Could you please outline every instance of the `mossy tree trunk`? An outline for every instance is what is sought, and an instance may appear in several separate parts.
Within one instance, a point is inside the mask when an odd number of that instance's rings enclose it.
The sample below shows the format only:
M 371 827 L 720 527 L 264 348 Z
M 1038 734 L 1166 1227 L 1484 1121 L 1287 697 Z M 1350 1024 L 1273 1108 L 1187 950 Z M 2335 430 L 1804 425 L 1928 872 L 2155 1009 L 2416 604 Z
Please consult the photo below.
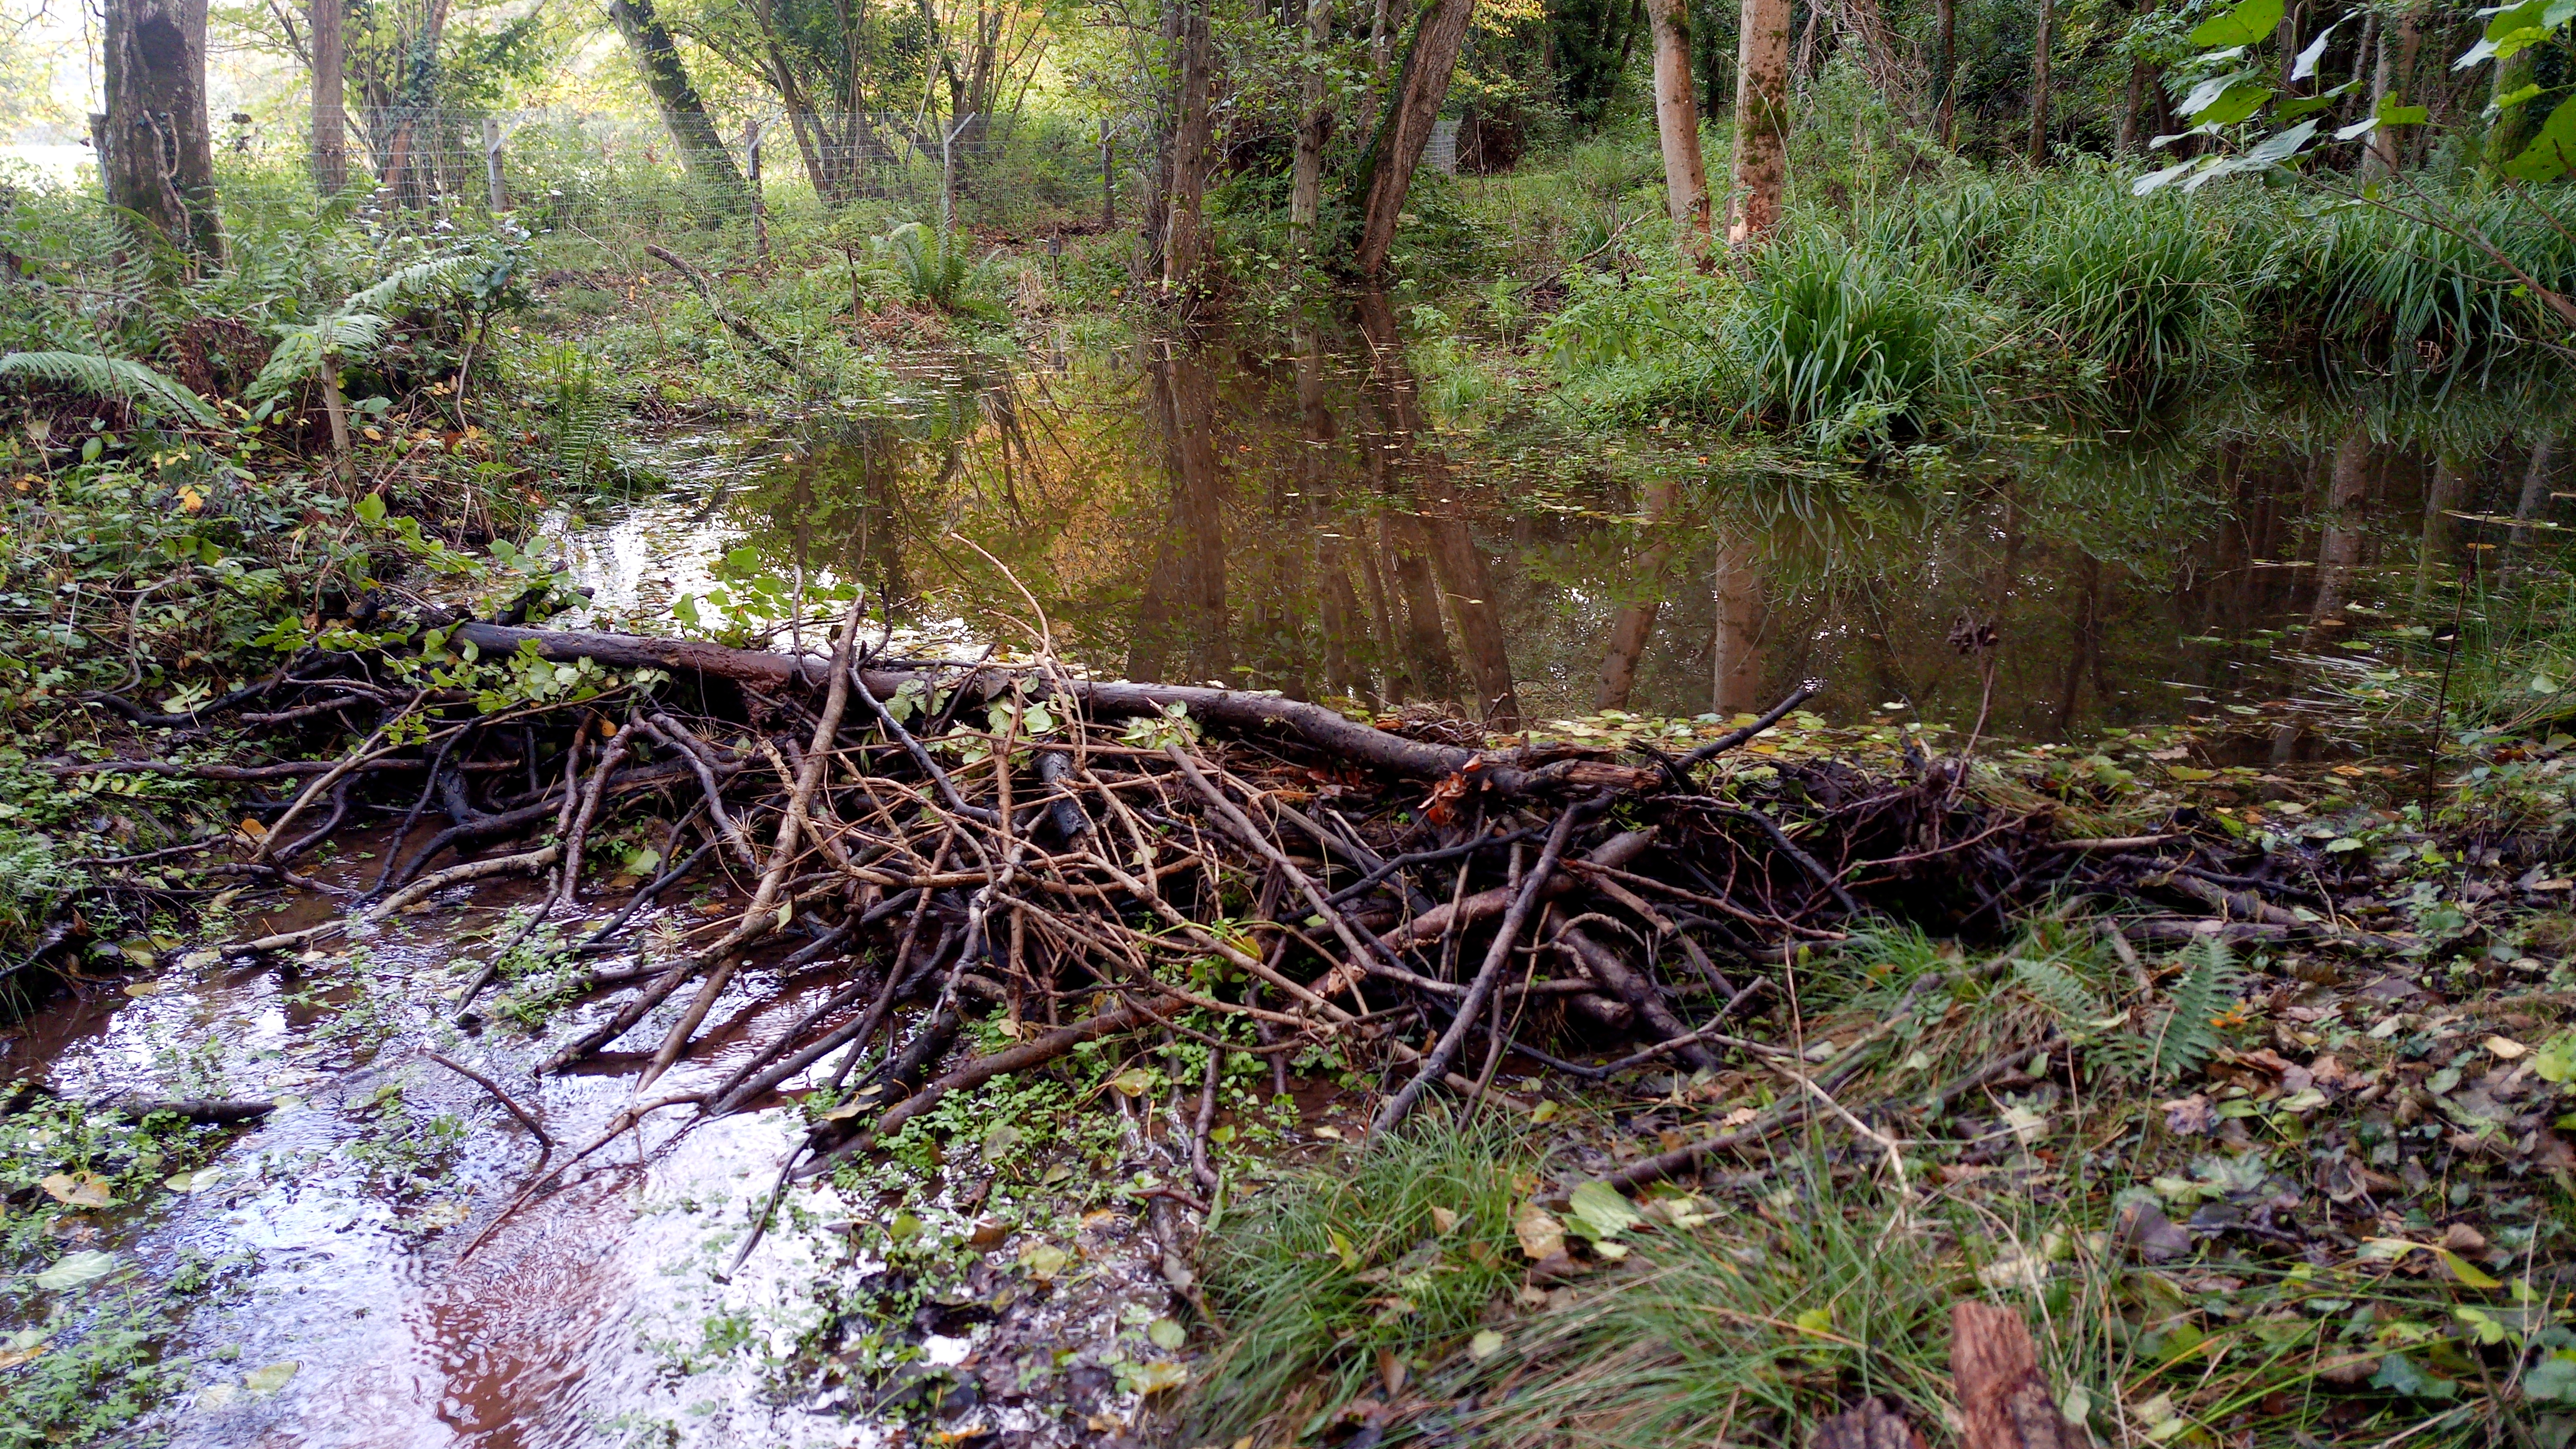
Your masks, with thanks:
M 1792 0 L 1742 0 L 1729 241 L 1738 244 L 1764 237 L 1778 226 L 1785 183 L 1785 142 L 1790 122 L 1788 94 Z
M 221 262 L 224 246 L 214 192 L 205 83 L 206 0 L 109 0 L 105 7 L 102 41 L 105 152 L 100 159 L 108 202 L 131 213 L 136 225 L 197 261 Z
M 750 192 L 743 175 L 725 146 L 669 30 L 658 17 L 651 0 L 613 0 L 608 10 L 627 46 L 673 140 L 687 175 L 706 193 L 715 209 L 726 215 L 746 209 Z
M 1377 277 L 1384 269 L 1413 174 L 1423 154 L 1445 99 L 1474 9 L 1473 0 L 1433 0 L 1416 25 L 1396 83 L 1392 108 L 1380 126 L 1362 169 L 1362 232 L 1355 260 L 1362 277 Z

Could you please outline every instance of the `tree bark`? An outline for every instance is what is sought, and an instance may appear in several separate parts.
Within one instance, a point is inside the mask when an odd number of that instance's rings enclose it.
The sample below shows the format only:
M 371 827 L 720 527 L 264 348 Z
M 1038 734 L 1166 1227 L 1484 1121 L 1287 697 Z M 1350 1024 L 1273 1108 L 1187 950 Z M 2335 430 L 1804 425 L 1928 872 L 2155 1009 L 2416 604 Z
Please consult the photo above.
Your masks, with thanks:
M 1937 69 L 1935 84 L 1937 97 L 1934 116 L 1934 132 L 1945 149 L 1953 147 L 1953 120 L 1955 105 L 1956 45 L 1956 0 L 1935 0 L 1935 18 Z
M 1649 0 L 1654 37 L 1654 94 L 1670 215 L 1678 230 L 1681 248 L 1694 258 L 1706 256 L 1712 240 L 1711 202 L 1699 134 L 1699 113 L 1692 80 L 1687 0 Z
M 1793 17 L 1791 0 L 1742 0 L 1735 121 L 1735 138 L 1729 243 L 1742 244 L 1766 236 L 1778 226 L 1785 183 L 1785 141 L 1790 122 L 1788 95 L 1790 33 Z
M 1306 69 L 1302 84 L 1302 105 L 1293 166 L 1289 229 L 1290 252 L 1300 254 L 1310 245 L 1319 214 L 1324 151 L 1332 128 L 1323 68 L 1330 43 L 1332 0 L 1308 0 L 1305 17 L 1307 30 L 1303 58 Z
M 2491 171 L 2498 170 L 2519 155 L 2528 145 L 2534 130 L 2534 108 L 2528 100 L 2504 108 L 2496 121 L 2489 127 L 2483 146 L 2483 163 Z M 2495 64 L 2492 94 L 2497 101 L 2536 82 L 2538 49 L 2528 47 Z
M 745 179 L 723 142 L 670 33 L 658 17 L 651 0 L 612 0 L 608 10 L 627 46 L 673 140 L 686 174 L 711 197 L 715 209 L 722 214 L 736 214 L 746 206 L 749 192 Z
M 2018 1313 L 2006 1308 L 1964 1300 L 1953 1304 L 1952 1368 L 1961 1421 L 1963 1449 L 2089 1449 L 2089 1434 L 2063 1418 L 2038 1363 L 2028 1329 Z
M 2419 7 L 2410 7 L 2398 16 L 2394 47 L 2383 37 L 2377 58 L 2370 98 L 2371 115 L 2378 115 L 2388 105 L 2402 103 L 2403 91 L 2409 80 L 2420 43 Z M 2385 125 L 2371 134 L 2363 169 L 2365 179 L 2392 175 L 2399 165 L 2396 135 Z
M 1172 131 L 1162 276 L 1166 299 L 1186 310 L 1200 301 L 1202 274 L 1207 259 L 1202 203 L 1213 156 L 1213 94 L 1216 60 L 1208 0 L 1185 0 L 1187 10 L 1182 23 L 1176 122 Z
M 2145 60 L 2133 60 L 2127 81 L 2114 154 L 2124 157 L 2139 155 L 2143 144 L 2140 125 L 2151 69 Z
M 2034 46 L 2032 107 L 2028 143 L 2028 154 L 2033 165 L 2044 165 L 2048 158 L 2049 140 L 2049 117 L 2055 0 L 2037 0 L 2037 33 Z
M 108 0 L 104 12 L 102 55 L 106 150 L 100 159 L 108 202 L 133 214 L 128 226 L 148 230 L 148 241 L 164 241 L 193 260 L 220 263 L 224 248 L 213 185 L 205 80 L 207 0 Z
M 1395 90 L 1395 104 L 1379 130 L 1362 169 L 1363 231 L 1355 259 L 1360 276 L 1374 278 L 1383 272 L 1413 174 L 1421 159 L 1452 78 L 1474 9 L 1473 0 L 1436 0 L 1415 29 Z
M 345 78 L 346 56 L 345 23 L 346 0 L 311 0 L 308 13 L 311 36 L 311 172 L 318 194 L 327 197 L 338 194 L 347 185 L 347 159 L 345 109 Z

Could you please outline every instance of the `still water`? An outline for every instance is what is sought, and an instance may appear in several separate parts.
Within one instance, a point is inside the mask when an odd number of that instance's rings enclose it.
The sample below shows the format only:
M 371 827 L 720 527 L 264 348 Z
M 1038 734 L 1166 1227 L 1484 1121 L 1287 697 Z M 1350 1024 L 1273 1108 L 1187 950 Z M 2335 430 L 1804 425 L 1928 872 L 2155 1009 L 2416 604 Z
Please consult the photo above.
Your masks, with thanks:
M 1590 443 L 1412 368 L 1402 346 L 1364 330 L 1333 339 L 1048 356 L 1020 370 L 966 361 L 907 377 L 891 405 L 677 439 L 654 461 L 676 486 L 568 539 L 601 621 L 667 632 L 675 597 L 722 587 L 707 565 L 730 549 L 774 579 L 853 577 L 893 604 L 901 642 L 938 653 L 1031 647 L 1030 591 L 1063 652 L 1104 675 L 1225 683 L 1389 709 L 1420 705 L 1510 729 L 1612 708 L 1674 716 L 1758 710 L 1812 675 L 1830 686 L 1816 707 L 1833 719 L 1877 715 L 1968 729 L 1984 694 L 1979 664 L 1950 643 L 1962 622 L 1992 626 L 2000 640 L 1988 733 L 2035 742 L 2197 718 L 2278 735 L 2325 660 L 2364 660 L 2397 619 L 2448 614 L 2464 579 L 2476 590 L 2557 559 L 2564 494 L 2555 439 L 2576 408 L 2547 385 L 2461 380 L 2434 403 L 2376 384 L 2333 394 L 2312 383 L 2247 383 L 2131 424 L 2033 425 L 1885 470 L 1742 454 L 1652 433 Z

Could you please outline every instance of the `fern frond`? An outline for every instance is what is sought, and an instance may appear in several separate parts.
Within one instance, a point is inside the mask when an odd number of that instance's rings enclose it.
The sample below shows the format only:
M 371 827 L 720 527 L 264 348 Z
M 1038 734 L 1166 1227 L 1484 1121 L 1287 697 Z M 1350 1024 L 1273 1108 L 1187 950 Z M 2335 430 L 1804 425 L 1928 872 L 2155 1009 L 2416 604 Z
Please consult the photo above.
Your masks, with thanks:
M 251 401 L 264 401 L 304 382 L 319 371 L 326 357 L 362 358 L 380 342 L 389 324 L 385 317 L 370 313 L 335 313 L 307 326 L 287 329 L 262 370 L 244 392 Z
M 0 358 L 0 376 L 17 377 L 69 387 L 96 397 L 117 399 L 136 406 L 149 415 L 178 415 L 201 427 L 223 428 L 223 421 L 203 399 L 182 384 L 132 360 L 75 352 L 14 352 Z
M 348 298 L 338 310 L 343 315 L 370 313 L 391 313 L 428 294 L 454 284 L 478 265 L 474 258 L 452 257 L 417 263 L 402 268 Z
M 2221 1045 L 2220 1030 L 2213 1022 L 2235 1002 L 2243 974 L 2225 943 L 2213 935 L 2196 939 L 2185 951 L 2189 967 L 2170 992 L 2171 1008 L 2155 1041 L 2151 1069 L 2158 1080 L 2171 1080 L 2199 1070 Z

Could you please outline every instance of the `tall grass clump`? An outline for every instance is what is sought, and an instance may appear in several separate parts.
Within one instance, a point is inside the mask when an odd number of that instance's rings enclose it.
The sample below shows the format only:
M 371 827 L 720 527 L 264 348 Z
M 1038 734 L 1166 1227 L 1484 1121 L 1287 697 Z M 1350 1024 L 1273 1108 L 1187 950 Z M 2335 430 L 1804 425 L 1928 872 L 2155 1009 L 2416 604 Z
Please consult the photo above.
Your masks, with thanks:
M 1512 1229 L 1513 1213 L 1538 1180 L 1502 1128 L 1423 1122 L 1333 1166 L 1296 1173 L 1236 1207 L 1201 1250 L 1205 1292 L 1230 1331 L 1226 1342 L 1200 1371 L 1181 1443 L 1226 1443 L 1254 1433 L 1265 1443 L 1311 1438 L 1309 1427 L 1382 1383 L 1390 1365 L 1434 1361 L 1449 1354 L 1521 1280 L 1524 1261 Z
M 1758 257 L 1741 303 L 1728 314 L 1719 335 L 1748 386 L 1743 409 L 1829 446 L 1927 433 L 1959 419 L 1978 399 L 1954 331 L 1963 320 L 1948 293 L 1921 280 L 1900 261 L 1809 232 Z
M 2036 316 L 2077 358 L 2097 364 L 2113 382 L 2147 393 L 2236 365 L 2243 322 L 2233 295 L 2243 259 L 2232 262 L 2224 240 L 2192 200 L 2178 197 L 2132 198 L 2116 176 L 2102 171 L 2055 186 L 2046 205 L 2033 209 L 2017 252 L 2016 281 Z
M 2268 218 L 2269 264 L 2259 295 L 2283 342 L 2317 341 L 2400 360 L 2430 361 L 2546 332 L 2551 326 L 2512 269 L 2558 291 L 2576 290 L 2576 198 L 2558 189 L 2484 196 L 2426 187 L 2400 201 L 2400 211 L 2356 203 L 2301 215 L 2281 208 Z M 2478 243 L 2481 237 L 2512 260 L 2510 269 Z

